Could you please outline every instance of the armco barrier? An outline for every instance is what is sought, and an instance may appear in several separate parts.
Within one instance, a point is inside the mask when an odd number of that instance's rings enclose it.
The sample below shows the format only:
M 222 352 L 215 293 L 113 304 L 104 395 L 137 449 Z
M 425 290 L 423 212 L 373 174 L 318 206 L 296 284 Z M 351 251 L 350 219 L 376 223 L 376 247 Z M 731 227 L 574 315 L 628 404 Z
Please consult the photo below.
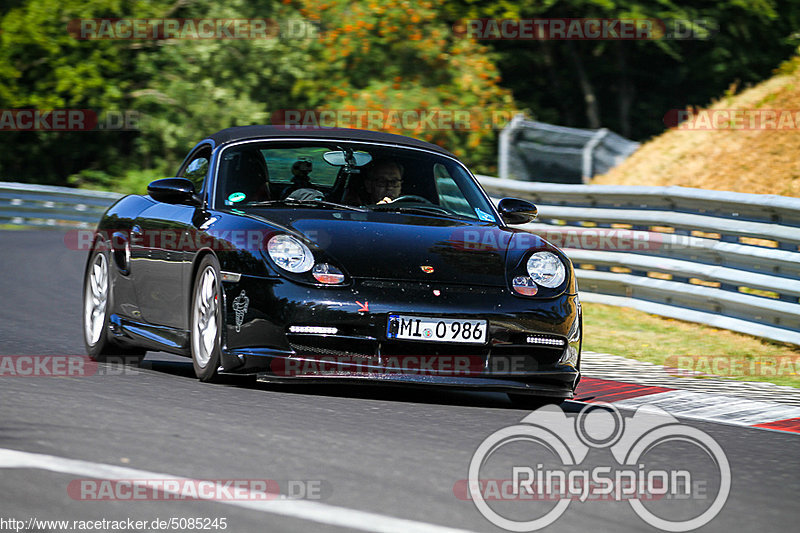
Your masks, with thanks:
M 800 199 L 784 197 L 669 187 L 569 185 L 523 182 L 478 175 L 479 181 L 494 198 L 510 196 L 532 200 L 539 209 L 539 219 L 523 228 L 548 237 L 564 237 L 556 243 L 563 248 L 576 267 L 582 300 L 636 308 L 648 312 L 800 345 Z M 0 224 L 39 226 L 93 227 L 104 210 L 122 195 L 114 193 L 25 184 L 0 182 Z M 645 244 L 620 247 L 597 246 L 597 235 L 586 247 L 580 232 L 623 229 L 629 241 Z
M 46 227 L 61 227 L 94 228 L 105 209 L 122 196 L 116 193 L 84 190 L 62 187 L 5 182 L 0 182 L 0 224 Z
M 560 238 L 559 244 L 575 264 L 582 300 L 635 308 L 647 312 L 751 334 L 779 341 L 800 345 L 800 198 L 714 191 L 676 187 L 569 185 L 524 182 L 477 176 L 483 187 L 495 198 L 510 196 L 531 200 L 539 209 L 539 219 L 523 228 L 545 236 Z M 598 246 L 597 234 L 609 234 L 613 230 L 624 230 L 628 246 Z M 593 237 L 590 241 L 581 237 L 587 232 Z

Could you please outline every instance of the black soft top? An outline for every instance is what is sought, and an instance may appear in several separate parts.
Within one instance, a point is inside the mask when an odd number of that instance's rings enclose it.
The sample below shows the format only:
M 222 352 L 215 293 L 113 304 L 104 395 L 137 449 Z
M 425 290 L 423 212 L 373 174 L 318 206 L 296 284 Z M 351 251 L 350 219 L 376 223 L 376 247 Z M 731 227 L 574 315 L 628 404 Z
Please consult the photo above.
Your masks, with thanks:
M 209 136 L 217 146 L 235 141 L 251 139 L 290 138 L 311 138 L 338 139 L 355 142 L 362 141 L 370 141 L 425 149 L 453 157 L 452 153 L 434 144 L 405 136 L 374 131 L 344 128 L 300 127 L 294 127 L 263 125 L 253 125 L 251 126 L 240 126 L 223 129 Z

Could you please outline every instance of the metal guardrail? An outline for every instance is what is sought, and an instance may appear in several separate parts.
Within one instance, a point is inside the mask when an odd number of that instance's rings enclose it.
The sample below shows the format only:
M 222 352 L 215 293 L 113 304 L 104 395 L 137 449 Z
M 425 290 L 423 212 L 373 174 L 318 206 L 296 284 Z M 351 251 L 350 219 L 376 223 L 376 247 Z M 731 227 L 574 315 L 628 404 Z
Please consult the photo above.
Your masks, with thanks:
M 635 308 L 647 312 L 800 345 L 800 198 L 702 190 L 678 187 L 570 185 L 522 182 L 478 175 L 482 186 L 494 197 L 513 196 L 533 201 L 540 210 L 537 222 L 522 227 L 552 241 L 561 247 L 573 261 L 580 287 L 582 300 Z
M 537 222 L 522 227 L 547 238 L 564 249 L 575 265 L 583 300 L 635 308 L 652 313 L 800 345 L 800 199 L 774 196 L 699 190 L 677 187 L 645 187 L 545 184 L 478 176 L 479 181 L 493 197 L 512 196 L 531 200 L 540 208 Z M 28 184 L 0 182 L 0 224 L 53 227 L 93 227 L 105 209 L 119 198 L 121 194 Z M 623 239 L 609 236 L 621 230 Z
M 498 154 L 498 171 L 501 178 L 554 183 L 586 183 L 593 175 L 605 173 L 628 157 L 639 147 L 640 143 L 627 139 L 605 128 L 597 129 L 584 129 L 554 125 L 526 119 L 523 114 L 517 114 L 503 129 L 499 135 Z
M 64 227 L 87 228 L 95 226 L 106 208 L 124 195 L 116 193 L 84 190 L 62 187 L 6 182 L 0 182 L 0 224 L 42 227 Z

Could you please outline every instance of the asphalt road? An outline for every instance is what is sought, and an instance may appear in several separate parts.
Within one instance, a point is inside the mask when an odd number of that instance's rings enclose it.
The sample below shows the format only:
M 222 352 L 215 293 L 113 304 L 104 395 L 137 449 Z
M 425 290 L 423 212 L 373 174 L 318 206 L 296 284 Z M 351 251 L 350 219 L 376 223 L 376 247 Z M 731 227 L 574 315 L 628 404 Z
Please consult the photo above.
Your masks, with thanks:
M 226 519 L 226 532 L 339 531 L 359 528 L 372 531 L 437 530 L 436 526 L 478 531 L 501 531 L 480 514 L 472 502 L 456 498 L 453 485 L 466 478 L 471 458 L 482 441 L 496 430 L 517 423 L 529 412 L 513 408 L 504 395 L 366 387 L 275 387 L 235 377 L 220 384 L 203 384 L 194 379 L 190 360 L 150 351 L 141 369 L 100 365 L 92 375 L 81 377 L 0 377 L 0 530 L 10 529 L 8 519 L 109 520 L 143 520 L 151 527 L 154 519 L 201 517 Z M 81 279 L 86 253 L 67 249 L 61 231 L 0 231 L 0 355 L 82 355 L 80 308 Z M 709 423 L 682 421 L 684 427 L 702 430 L 720 444 L 731 466 L 731 490 L 723 510 L 701 530 L 730 532 L 792 530 L 797 525 L 800 490 L 800 439 L 797 435 Z M 98 477 L 118 479 L 127 471 L 111 470 L 103 477 L 101 464 L 133 469 L 129 478 L 177 476 L 213 480 L 267 479 L 277 481 L 282 492 L 304 480 L 320 490 L 320 498 L 247 505 L 204 501 L 84 501 L 68 490 L 77 480 Z M 575 502 L 546 531 L 658 531 L 638 517 L 627 502 Z M 668 443 L 652 453 L 652 463 L 688 470 L 699 477 L 714 470 L 707 457 L 687 451 L 680 443 Z M 522 465 L 550 464 L 551 458 L 535 455 L 531 447 L 509 446 L 495 459 Z M 523 502 L 502 502 L 495 507 L 521 519 L 533 516 Z M 13 450 L 84 461 L 72 463 L 25 454 L 32 465 L 20 463 Z M 582 466 L 606 466 L 610 457 L 599 452 L 588 455 Z M 675 518 L 688 511 L 673 501 Z M 570 402 L 564 408 L 576 413 L 582 406 Z

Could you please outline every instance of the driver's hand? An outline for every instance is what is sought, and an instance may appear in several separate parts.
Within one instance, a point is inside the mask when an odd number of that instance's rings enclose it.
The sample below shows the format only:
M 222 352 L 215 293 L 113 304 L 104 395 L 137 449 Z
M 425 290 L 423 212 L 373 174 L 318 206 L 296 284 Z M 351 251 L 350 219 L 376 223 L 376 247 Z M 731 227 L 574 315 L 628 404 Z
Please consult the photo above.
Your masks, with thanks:
M 378 205 L 383 204 L 390 203 L 394 201 L 392 199 L 388 197 L 384 197 L 381 201 L 378 202 Z

